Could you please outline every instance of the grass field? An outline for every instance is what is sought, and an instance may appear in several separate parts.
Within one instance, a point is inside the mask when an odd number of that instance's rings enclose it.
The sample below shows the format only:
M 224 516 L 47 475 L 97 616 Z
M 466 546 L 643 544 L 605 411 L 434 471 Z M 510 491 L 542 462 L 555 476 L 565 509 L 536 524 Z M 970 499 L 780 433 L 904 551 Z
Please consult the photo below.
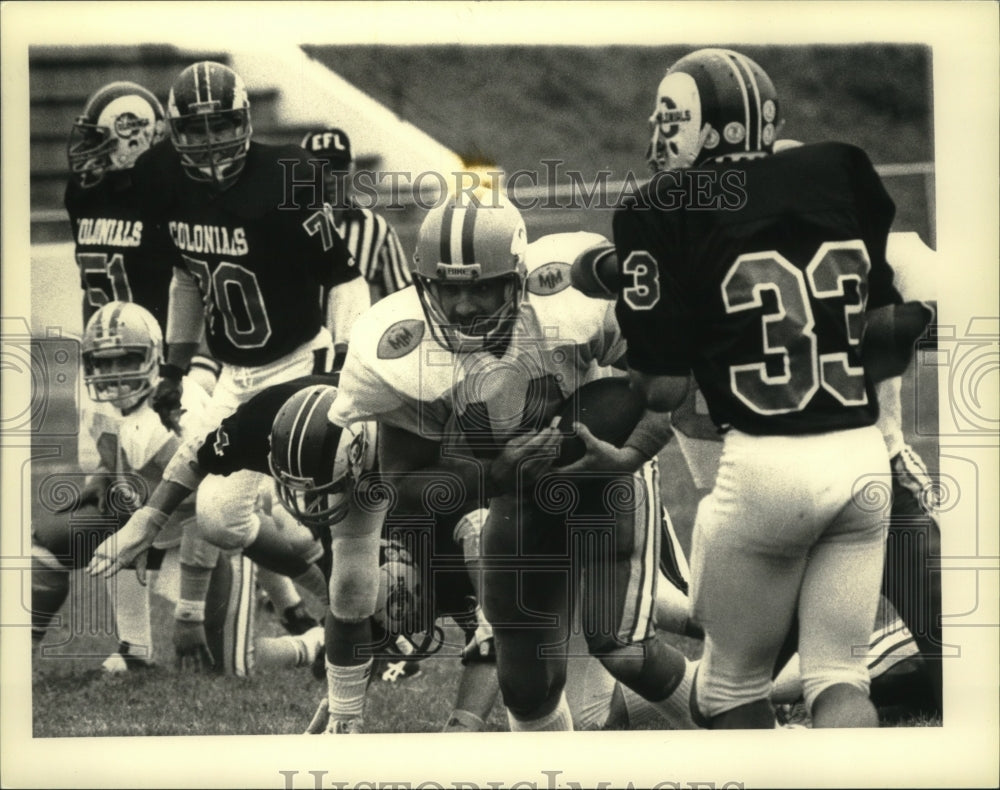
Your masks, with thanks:
M 646 127 L 655 82 L 668 63 L 685 51 L 678 48 L 456 48 L 321 47 L 309 50 L 350 80 L 461 154 L 493 160 L 508 170 L 537 169 L 540 159 L 557 158 L 581 172 L 643 170 Z M 46 637 L 55 654 L 35 658 L 31 666 L 33 733 L 36 737 L 136 736 L 297 733 L 303 730 L 325 688 L 306 670 L 261 673 L 246 680 L 179 674 L 172 669 L 168 606 L 159 602 L 154 611 L 157 667 L 127 678 L 103 677 L 98 667 L 116 643 L 104 628 L 96 626 L 88 607 L 103 594 L 99 587 L 77 585 L 67 610 L 74 614 Z M 903 46 L 754 47 L 744 48 L 770 71 L 783 98 L 787 137 L 806 140 L 841 139 L 864 146 L 876 164 L 933 160 L 929 89 L 930 53 L 926 48 Z M 458 662 L 452 654 L 424 662 L 422 675 L 397 685 L 376 682 L 371 687 L 366 716 L 370 732 L 433 732 L 442 726 L 454 696 Z M 51 378 L 41 380 L 50 429 L 37 436 L 30 480 L 32 517 L 39 518 L 38 489 L 47 476 L 68 470 L 74 458 L 72 379 L 58 384 Z M 59 250 L 33 251 L 33 283 L 47 279 L 46 299 L 32 299 L 32 326 L 36 332 L 54 324 L 70 334 L 79 308 L 73 265 Z M 694 485 L 675 445 L 669 445 L 661 456 L 662 493 L 687 551 L 696 501 Z M 885 181 L 898 207 L 896 230 L 914 230 L 931 243 L 934 221 L 923 178 L 908 176 Z M 582 228 L 610 234 L 610 212 L 537 212 L 525 216 L 531 239 L 547 232 Z M 904 381 L 903 405 L 920 401 L 936 404 L 935 369 L 918 366 Z M 909 412 L 906 432 L 933 472 L 939 467 L 935 437 L 915 432 Z M 267 636 L 282 632 L 273 615 L 261 613 L 258 631 Z M 497 704 L 489 721 L 490 730 L 507 729 L 502 708 Z M 415 224 L 400 228 L 405 248 L 412 252 Z M 698 643 L 679 642 L 692 657 L 698 653 Z M 45 446 L 53 449 L 50 458 L 38 457 Z M 62 270 L 47 265 L 55 258 Z
M 98 613 L 106 611 L 103 586 L 78 572 L 60 626 L 49 632 L 44 643 L 48 655 L 35 657 L 32 666 L 32 700 L 33 734 L 37 737 L 264 734 L 301 733 L 324 692 L 325 684 L 314 680 L 309 670 L 260 671 L 248 679 L 181 674 L 174 670 L 170 634 L 172 610 L 164 600 L 154 600 L 154 644 L 157 667 L 125 677 L 106 676 L 99 665 L 117 644 Z M 434 732 L 440 729 L 451 709 L 458 680 L 457 648 L 448 648 L 422 663 L 422 675 L 394 684 L 375 682 L 370 689 L 366 718 L 370 732 Z M 684 549 L 688 553 L 697 495 L 678 448 L 672 442 L 660 455 L 662 491 Z M 935 398 L 934 368 L 918 367 L 904 378 L 904 404 L 914 398 Z M 33 464 L 33 490 L 37 492 L 44 479 L 67 468 L 66 459 L 74 456 L 72 439 L 61 445 L 62 457 Z M 258 635 L 275 637 L 284 633 L 273 614 L 258 611 Z M 937 460 L 936 446 L 926 437 L 913 436 L 914 445 L 935 471 Z M 678 636 L 669 639 L 693 659 L 700 655 L 700 643 Z M 507 730 L 503 708 L 497 703 L 487 724 L 490 731 Z M 53 401 L 53 410 L 68 410 L 71 401 L 66 397 Z M 911 726 L 937 725 L 940 721 L 919 719 L 902 722 Z M 461 639 L 452 625 L 447 643 L 456 646 Z M 42 515 L 37 496 L 32 500 L 35 517 Z

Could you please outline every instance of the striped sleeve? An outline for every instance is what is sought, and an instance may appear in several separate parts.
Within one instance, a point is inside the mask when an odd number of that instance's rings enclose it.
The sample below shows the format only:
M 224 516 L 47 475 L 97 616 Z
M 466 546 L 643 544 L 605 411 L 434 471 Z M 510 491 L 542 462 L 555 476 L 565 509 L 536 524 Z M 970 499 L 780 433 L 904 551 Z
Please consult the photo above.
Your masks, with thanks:
M 384 240 L 379 253 L 379 265 L 381 269 L 383 282 L 386 294 L 392 293 L 406 287 L 412 283 L 412 277 L 398 236 L 388 221 L 381 217 L 376 218 L 385 228 Z

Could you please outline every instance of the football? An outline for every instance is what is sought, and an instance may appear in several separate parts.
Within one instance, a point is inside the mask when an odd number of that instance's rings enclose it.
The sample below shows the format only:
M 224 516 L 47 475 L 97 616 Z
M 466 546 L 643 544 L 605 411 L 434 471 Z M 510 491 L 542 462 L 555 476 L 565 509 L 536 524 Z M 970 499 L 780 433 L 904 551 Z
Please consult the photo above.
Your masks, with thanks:
M 559 413 L 560 419 L 559 428 L 564 434 L 559 455 L 554 465 L 558 467 L 573 463 L 584 455 L 586 446 L 573 427 L 574 422 L 582 423 L 598 438 L 619 447 L 628 439 L 643 413 L 644 405 L 640 397 L 630 389 L 628 378 L 620 376 L 595 380 L 582 386 L 566 400 Z

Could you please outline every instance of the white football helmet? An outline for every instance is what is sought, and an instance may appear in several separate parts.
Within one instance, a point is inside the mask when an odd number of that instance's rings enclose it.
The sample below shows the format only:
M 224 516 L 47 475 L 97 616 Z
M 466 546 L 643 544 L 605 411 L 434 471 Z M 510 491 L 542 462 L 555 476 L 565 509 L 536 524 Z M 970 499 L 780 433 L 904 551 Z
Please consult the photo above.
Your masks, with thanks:
M 430 610 L 431 603 L 425 594 L 425 585 L 429 585 L 429 579 L 424 579 L 419 568 L 408 551 L 400 545 L 392 541 L 383 541 L 381 548 L 381 562 L 374 622 L 394 639 L 387 645 L 390 652 L 399 654 L 413 660 L 420 660 L 438 651 L 443 644 L 444 635 L 442 629 L 435 624 L 434 614 Z
M 105 173 L 131 169 L 139 155 L 163 138 L 165 133 L 164 111 L 159 101 L 149 90 L 133 82 L 119 81 L 104 86 L 91 95 L 82 112 L 75 120 L 69 136 L 67 152 L 71 174 L 82 187 L 89 188 L 101 182 Z
M 81 352 L 85 381 L 90 397 L 95 401 L 112 403 L 121 410 L 127 410 L 138 404 L 154 387 L 158 378 L 159 365 L 163 362 L 163 341 L 160 326 L 149 311 L 135 303 L 113 301 L 104 305 L 93 314 L 87 324 L 83 335 Z
M 286 401 L 274 419 L 270 436 L 269 466 L 281 501 L 297 520 L 314 530 L 338 523 L 348 514 L 354 484 L 361 476 L 370 443 L 368 423 L 356 423 L 344 429 L 330 422 L 327 415 L 337 394 L 337 387 L 320 384 L 302 389 Z
M 451 351 L 470 351 L 482 348 L 509 331 L 525 291 L 527 235 L 524 221 L 516 207 L 509 203 L 487 203 L 474 196 L 464 195 L 461 199 L 452 197 L 428 213 L 421 226 L 413 259 L 414 278 L 427 320 L 436 339 Z M 441 289 L 456 286 L 472 286 L 499 280 L 505 283 L 503 303 L 495 313 L 477 318 L 471 331 L 462 329 L 446 313 L 441 301 Z
M 669 70 L 658 86 L 655 109 L 649 119 L 651 136 L 647 159 L 652 171 L 686 169 L 709 159 L 727 155 L 735 157 L 761 156 L 771 151 L 781 125 L 777 93 L 771 80 L 761 67 L 745 55 L 727 49 L 701 49 L 681 58 Z

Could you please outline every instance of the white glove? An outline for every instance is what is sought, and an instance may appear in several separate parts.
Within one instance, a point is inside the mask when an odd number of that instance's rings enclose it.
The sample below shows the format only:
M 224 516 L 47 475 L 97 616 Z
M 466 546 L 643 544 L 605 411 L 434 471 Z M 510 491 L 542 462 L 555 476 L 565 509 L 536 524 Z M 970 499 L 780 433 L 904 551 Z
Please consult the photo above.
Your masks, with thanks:
M 112 577 L 124 568 L 135 567 L 137 575 L 141 583 L 145 584 L 145 576 L 146 552 L 169 518 L 167 514 L 150 507 L 142 507 L 134 513 L 123 528 L 103 541 L 97 548 L 88 566 L 88 572 L 93 576 Z

